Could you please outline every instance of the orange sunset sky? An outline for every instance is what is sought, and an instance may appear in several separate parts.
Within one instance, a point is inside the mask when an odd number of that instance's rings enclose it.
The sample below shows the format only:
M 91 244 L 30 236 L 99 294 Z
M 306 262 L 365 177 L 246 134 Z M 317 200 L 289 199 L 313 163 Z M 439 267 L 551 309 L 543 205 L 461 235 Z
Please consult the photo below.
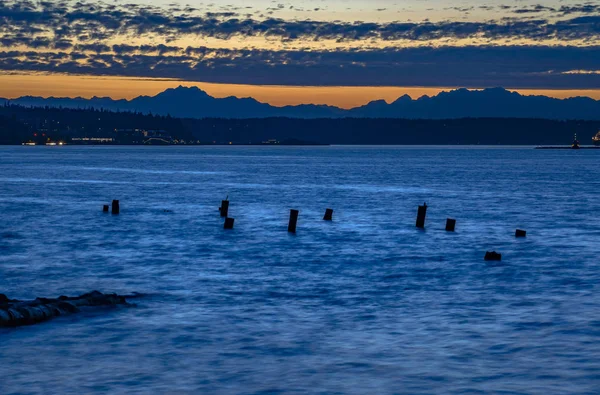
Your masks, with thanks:
M 371 101 L 383 99 L 390 103 L 406 93 L 415 99 L 424 95 L 433 96 L 443 90 L 450 90 L 458 87 L 354 87 L 282 86 L 226 84 L 157 79 L 144 79 L 58 75 L 0 75 L 0 96 L 11 99 L 26 95 L 46 97 L 111 97 L 117 99 L 130 99 L 142 95 L 153 96 L 167 89 L 179 86 L 196 86 L 204 90 L 212 96 L 219 98 L 231 96 L 244 97 L 253 97 L 259 101 L 278 106 L 316 103 L 321 104 L 333 105 L 343 108 L 351 108 L 366 104 Z M 559 98 L 586 96 L 600 100 L 600 90 L 558 90 L 514 89 L 522 94 L 533 95 L 543 95 Z

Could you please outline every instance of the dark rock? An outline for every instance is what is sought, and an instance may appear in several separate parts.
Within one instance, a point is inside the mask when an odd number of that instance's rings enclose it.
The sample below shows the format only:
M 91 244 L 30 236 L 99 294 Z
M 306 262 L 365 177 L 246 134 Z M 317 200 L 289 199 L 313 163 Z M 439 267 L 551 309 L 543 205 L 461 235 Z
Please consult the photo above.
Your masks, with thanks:
M 0 308 L 0 322 L 6 322 L 10 321 L 11 317 L 8 311 Z
M 37 298 L 32 301 L 17 301 L 8 299 L 5 295 L 0 294 L 0 327 L 14 327 L 35 324 L 41 322 L 46 321 L 58 316 L 76 313 L 83 307 L 127 305 L 126 297 L 115 294 L 104 294 L 98 291 L 94 291 L 77 297 L 70 297 L 62 296 L 56 299 L 46 298 Z
M 68 302 L 60 302 L 56 304 L 57 310 L 58 308 L 61 313 L 69 314 L 70 313 L 75 313 L 79 311 L 77 307 L 72 304 Z

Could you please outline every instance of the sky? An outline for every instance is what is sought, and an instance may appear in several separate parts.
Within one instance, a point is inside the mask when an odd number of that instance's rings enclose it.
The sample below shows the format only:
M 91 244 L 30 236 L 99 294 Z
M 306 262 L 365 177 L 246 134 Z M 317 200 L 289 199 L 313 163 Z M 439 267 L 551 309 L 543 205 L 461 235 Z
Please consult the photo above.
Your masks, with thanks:
M 142 94 L 151 95 L 177 85 L 198 86 L 215 96 L 253 97 L 276 105 L 311 103 L 339 105 L 347 108 L 378 99 L 392 100 L 406 93 L 414 97 L 460 87 L 480 88 L 501 86 L 524 93 L 564 97 L 583 95 L 600 99 L 600 0 L 579 1 L 567 0 L 488 0 L 305 0 L 301 1 L 239 0 L 218 1 L 136 0 L 55 0 L 0 0 L 0 97 L 10 98 L 25 95 L 131 98 Z

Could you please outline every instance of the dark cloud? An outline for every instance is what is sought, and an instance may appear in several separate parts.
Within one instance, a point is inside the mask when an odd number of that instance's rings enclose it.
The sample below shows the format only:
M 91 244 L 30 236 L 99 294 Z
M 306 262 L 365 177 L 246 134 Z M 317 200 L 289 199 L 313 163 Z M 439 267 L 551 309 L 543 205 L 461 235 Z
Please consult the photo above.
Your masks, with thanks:
M 492 40 L 511 39 L 546 40 L 550 39 L 571 40 L 590 40 L 600 38 L 600 24 L 593 20 L 597 16 L 577 17 L 553 23 L 546 19 L 528 20 L 511 19 L 503 21 L 471 22 L 406 22 L 402 23 L 328 22 L 308 20 L 286 20 L 272 17 L 260 20 L 240 17 L 235 12 L 224 12 L 201 14 L 190 14 L 178 8 L 162 8 L 145 5 L 110 5 L 103 3 L 34 2 L 18 0 L 0 1 L 0 34 L 7 39 L 23 36 L 45 35 L 57 40 L 102 41 L 120 34 L 143 35 L 155 35 L 169 41 L 187 34 L 224 39 L 228 39 L 234 36 L 251 37 L 260 36 L 288 40 L 321 40 L 325 39 L 343 41 L 367 40 L 371 39 L 424 41 L 436 39 L 462 39 L 476 37 Z M 518 14 L 538 14 L 544 12 L 553 12 L 565 15 L 590 13 L 597 9 L 594 4 L 576 6 L 565 6 L 559 10 L 541 5 L 523 8 L 512 8 L 512 12 Z
M 513 13 L 520 14 L 534 14 L 546 12 L 553 12 L 557 11 L 554 8 L 541 5 L 536 5 L 534 6 L 521 8 L 517 8 L 513 10 Z
M 596 14 L 600 13 L 600 4 L 586 3 L 588 4 L 583 4 L 569 5 L 567 6 L 563 5 L 556 11 L 563 16 L 575 14 Z
M 63 52 L 13 51 L 0 52 L 0 70 L 23 71 L 58 72 L 99 75 L 165 78 L 227 83 L 298 85 L 335 85 L 458 86 L 476 87 L 501 86 L 520 88 L 600 88 L 600 74 L 566 73 L 575 70 L 600 70 L 600 47 L 550 47 L 546 46 L 484 47 L 455 47 L 311 52 L 293 51 L 236 50 L 189 47 L 178 53 L 159 54 L 160 48 L 119 46 L 110 53 L 99 53 L 92 51 L 72 53 Z
M 541 5 L 528 7 L 506 6 L 495 7 L 512 16 L 498 21 L 476 22 L 432 22 L 356 23 L 241 17 L 236 10 L 199 14 L 197 10 L 179 7 L 163 8 L 145 5 L 59 1 L 0 0 L 0 45 L 7 50 L 0 53 L 0 71 L 34 71 L 139 77 L 176 78 L 199 81 L 247 84 L 453 86 L 481 87 L 493 85 L 526 88 L 600 88 L 600 75 L 592 73 L 565 73 L 574 70 L 600 70 L 600 18 L 595 4 L 570 5 L 555 9 Z M 302 49 L 273 51 L 254 49 L 219 49 L 204 47 L 179 48 L 172 41 L 186 34 L 225 39 L 233 37 L 263 37 L 300 46 L 316 40 L 363 41 L 363 50 L 312 50 Z M 408 40 L 422 44 L 435 39 L 450 43 L 474 37 L 488 41 L 490 46 L 393 48 L 397 40 Z M 115 44 L 108 40 L 117 37 L 147 37 L 147 45 Z M 499 40 L 531 42 L 529 46 L 492 45 Z M 374 49 L 373 40 L 390 48 Z M 560 45 L 546 46 L 545 40 L 555 41 Z M 550 15 L 563 15 L 562 19 L 548 19 Z

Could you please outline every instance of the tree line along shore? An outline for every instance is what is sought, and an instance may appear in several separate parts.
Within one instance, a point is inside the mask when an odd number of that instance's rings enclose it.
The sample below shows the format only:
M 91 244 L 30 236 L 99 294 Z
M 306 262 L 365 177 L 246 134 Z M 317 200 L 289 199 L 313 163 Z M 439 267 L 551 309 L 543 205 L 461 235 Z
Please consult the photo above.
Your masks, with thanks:
M 541 145 L 570 144 L 575 132 L 583 145 L 591 144 L 592 138 L 600 129 L 600 121 L 531 119 L 511 118 L 470 118 L 443 120 L 372 118 L 330 118 L 316 119 L 280 118 L 227 119 L 223 118 L 185 119 L 134 112 L 115 112 L 93 109 L 71 109 L 47 107 L 25 107 L 14 105 L 0 106 L 0 144 L 7 145 L 60 143 L 71 144 L 163 144 L 241 145 L 254 144 L 277 145 L 348 144 L 383 145 Z

